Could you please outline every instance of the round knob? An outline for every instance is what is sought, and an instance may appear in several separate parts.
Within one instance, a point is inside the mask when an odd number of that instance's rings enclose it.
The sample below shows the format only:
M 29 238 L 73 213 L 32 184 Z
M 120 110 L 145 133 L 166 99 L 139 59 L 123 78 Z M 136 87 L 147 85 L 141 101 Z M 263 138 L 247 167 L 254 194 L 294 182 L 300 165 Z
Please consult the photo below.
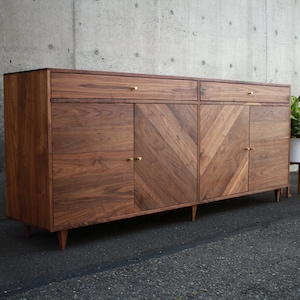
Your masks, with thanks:
M 252 91 L 247 93 L 250 95 L 253 95 L 254 93 Z
M 131 88 L 133 89 L 131 90 L 138 90 L 138 87 L 136 86 Z

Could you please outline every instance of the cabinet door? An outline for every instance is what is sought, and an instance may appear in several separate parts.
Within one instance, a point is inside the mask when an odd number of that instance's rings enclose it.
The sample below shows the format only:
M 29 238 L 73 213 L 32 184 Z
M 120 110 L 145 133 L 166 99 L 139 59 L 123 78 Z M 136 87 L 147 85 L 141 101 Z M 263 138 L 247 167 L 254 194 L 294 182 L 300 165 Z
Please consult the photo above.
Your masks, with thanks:
M 270 188 L 278 188 L 278 186 L 287 186 L 289 178 L 289 146 L 290 124 L 289 107 L 255 106 L 250 108 L 250 146 L 255 149 L 250 152 L 249 191 Z
M 52 108 L 53 167 L 54 227 L 71 226 L 75 224 L 92 224 L 102 219 L 108 221 L 129 212 L 133 212 L 134 206 L 134 182 L 133 163 L 128 161 L 128 157 L 133 157 L 133 105 L 88 103 L 53 103 Z
M 241 105 L 221 105 L 201 105 L 200 110 L 200 200 L 204 202 L 207 199 L 213 199 L 248 191 L 248 159 L 249 151 L 245 150 L 249 144 L 249 107 Z
M 163 104 L 137 104 L 135 110 L 135 157 L 142 157 L 141 161 L 136 161 L 135 166 L 135 198 L 136 204 L 141 210 L 156 209 L 164 207 L 172 207 L 179 206 L 183 204 L 197 201 L 197 105 Z

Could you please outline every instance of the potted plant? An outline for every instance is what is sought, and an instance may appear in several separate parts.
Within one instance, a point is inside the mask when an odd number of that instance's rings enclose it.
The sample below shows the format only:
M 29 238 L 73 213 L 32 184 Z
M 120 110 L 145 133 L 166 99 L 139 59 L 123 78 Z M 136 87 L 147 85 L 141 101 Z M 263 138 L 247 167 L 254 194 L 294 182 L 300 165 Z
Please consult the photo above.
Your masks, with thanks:
M 300 163 L 300 95 L 299 97 L 291 96 L 290 101 L 291 99 L 291 109 L 290 113 L 291 121 L 291 136 L 290 155 L 290 162 L 296 163 Z

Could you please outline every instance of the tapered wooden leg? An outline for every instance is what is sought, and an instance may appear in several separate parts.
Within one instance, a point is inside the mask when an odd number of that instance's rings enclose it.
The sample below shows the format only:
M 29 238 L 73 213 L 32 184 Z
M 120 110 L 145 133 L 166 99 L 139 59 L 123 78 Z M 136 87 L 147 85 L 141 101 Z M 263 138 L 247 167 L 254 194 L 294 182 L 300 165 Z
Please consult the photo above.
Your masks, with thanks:
M 197 210 L 197 205 L 193 205 L 192 208 L 192 221 L 195 221 Z
M 31 232 L 31 226 L 24 224 L 25 235 L 27 239 L 28 237 L 29 239 Z
M 274 191 L 275 193 L 276 202 L 279 202 L 281 193 L 281 189 L 277 189 Z
M 58 232 L 57 231 L 60 248 L 61 250 L 65 250 L 66 246 L 68 231 L 69 230 L 63 230 Z
M 290 186 L 291 185 L 287 186 L 286 191 L 286 198 L 290 198 L 291 196 L 290 190 Z

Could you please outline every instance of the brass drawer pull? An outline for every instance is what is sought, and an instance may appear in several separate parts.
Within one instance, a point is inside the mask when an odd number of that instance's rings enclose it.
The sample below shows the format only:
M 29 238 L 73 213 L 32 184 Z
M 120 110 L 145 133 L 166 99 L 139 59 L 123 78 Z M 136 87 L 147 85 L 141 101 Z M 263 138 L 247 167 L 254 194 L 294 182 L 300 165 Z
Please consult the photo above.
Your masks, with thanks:
M 128 158 L 127 161 L 138 161 L 142 160 L 142 157 L 138 157 L 134 158 L 130 157 L 132 158 Z
M 135 86 L 130 89 L 134 90 L 138 90 L 138 88 L 139 87 Z
M 255 94 L 251 91 L 252 92 L 248 92 L 248 95 L 252 95 Z

